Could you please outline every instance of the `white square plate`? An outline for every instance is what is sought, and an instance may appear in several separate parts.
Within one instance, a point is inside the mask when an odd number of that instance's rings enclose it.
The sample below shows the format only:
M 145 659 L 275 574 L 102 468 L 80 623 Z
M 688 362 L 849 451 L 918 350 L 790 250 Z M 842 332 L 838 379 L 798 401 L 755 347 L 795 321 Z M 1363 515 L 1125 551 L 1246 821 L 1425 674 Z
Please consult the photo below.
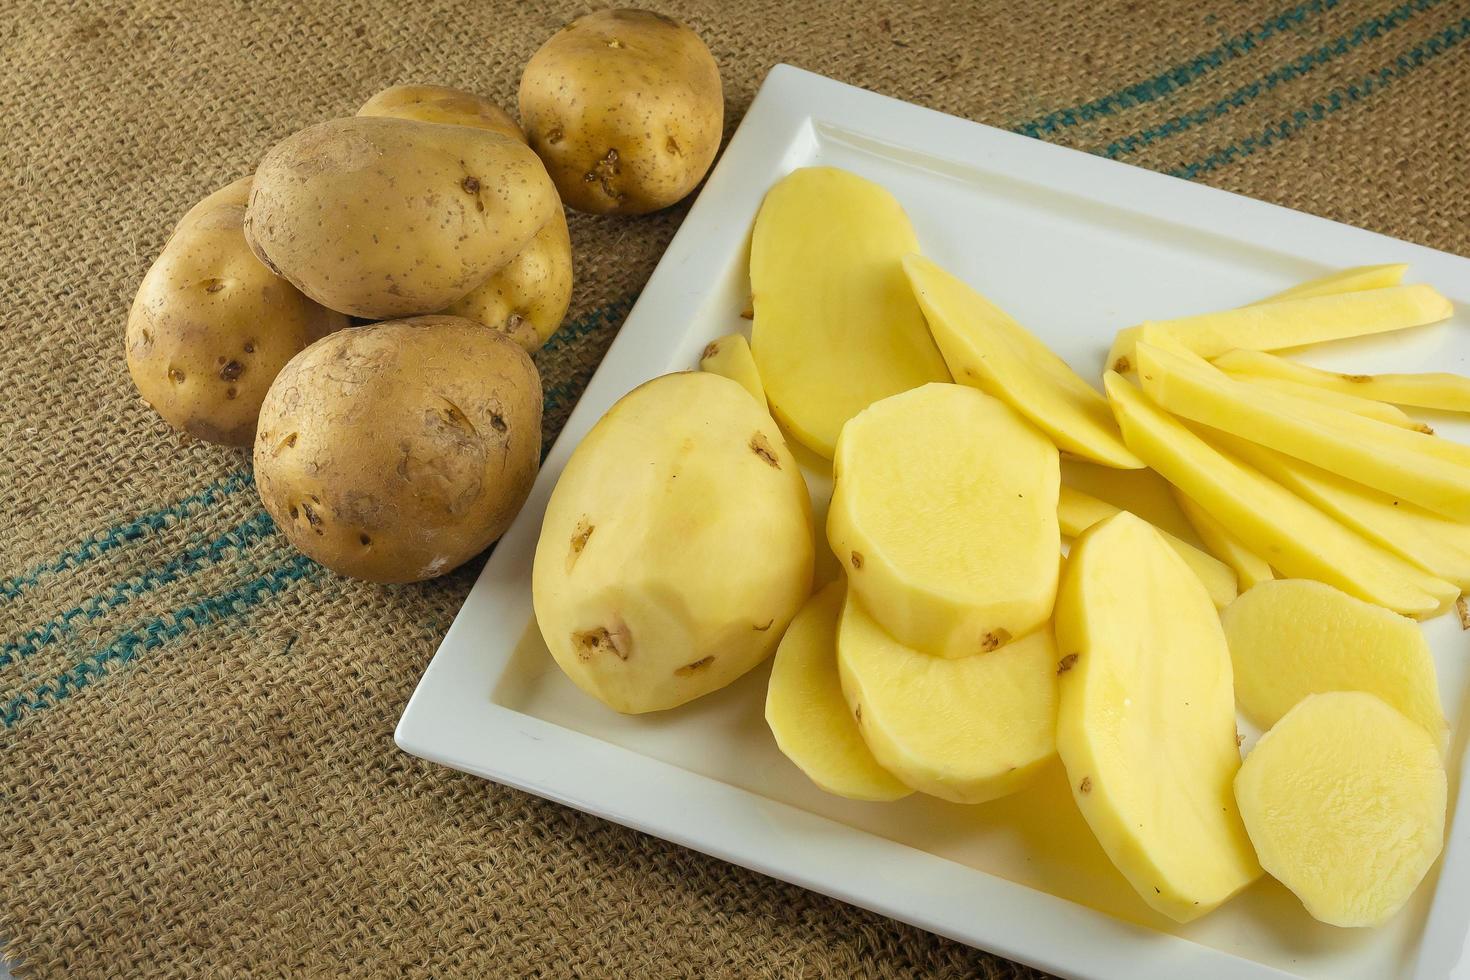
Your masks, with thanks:
M 763 194 L 785 172 L 809 164 L 840 165 L 892 190 L 911 216 L 924 250 L 1032 328 L 1086 377 L 1096 378 L 1112 332 L 1134 322 L 1237 305 L 1339 267 L 1394 261 L 1412 262 L 1411 278 L 1431 282 L 1466 309 L 1469 260 L 950 117 L 780 65 L 770 75 L 546 460 L 527 503 L 493 554 L 415 692 L 395 735 L 404 751 L 522 789 L 1061 975 L 1102 978 L 1435 978 L 1470 975 L 1462 961 L 1470 915 L 1470 833 L 1464 819 L 1454 821 L 1444 859 L 1401 916 L 1376 931 L 1338 930 L 1313 922 L 1285 890 L 1267 878 L 1203 920 L 1181 927 L 1151 913 L 1107 862 L 1077 814 L 1059 770 L 1016 797 L 968 808 L 917 796 L 894 804 L 860 804 L 823 795 L 778 753 L 762 719 L 766 667 L 693 704 L 654 716 L 622 717 L 577 691 L 557 670 L 532 623 L 529 569 L 547 499 L 574 446 L 620 395 L 653 376 L 692 367 L 709 339 L 745 328 L 748 232 Z M 1465 370 L 1470 342 L 1463 314 L 1452 323 L 1313 350 L 1314 363 L 1361 370 Z M 1464 704 L 1470 685 L 1470 656 L 1452 616 L 1428 624 L 1450 721 L 1452 817 L 1463 812 Z M 1466 440 L 1470 425 L 1435 417 L 1442 433 Z

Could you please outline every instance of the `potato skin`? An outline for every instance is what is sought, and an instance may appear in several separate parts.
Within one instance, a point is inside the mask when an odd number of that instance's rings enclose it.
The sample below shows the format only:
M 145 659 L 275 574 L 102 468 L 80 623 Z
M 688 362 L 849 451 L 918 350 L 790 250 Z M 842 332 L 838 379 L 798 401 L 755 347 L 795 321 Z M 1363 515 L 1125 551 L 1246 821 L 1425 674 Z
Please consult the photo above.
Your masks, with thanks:
M 296 133 L 268 151 L 257 170 L 245 219 L 246 236 L 256 256 L 312 298 L 332 309 L 371 320 L 437 312 L 464 296 L 523 249 L 558 208 L 556 191 L 540 162 L 526 146 L 506 136 L 470 126 L 452 126 L 392 118 L 360 116 L 327 121 Z
M 591 12 L 562 28 L 533 55 L 523 73 L 519 93 L 520 115 L 531 145 L 543 160 L 565 202 L 580 211 L 602 214 L 642 214 L 666 207 L 685 197 L 705 175 L 716 155 L 723 129 L 723 101 L 719 70 L 709 49 L 692 29 L 666 16 L 642 10 L 616 9 Z
M 391 87 L 374 95 L 357 112 L 357 116 L 387 117 L 442 124 L 472 126 L 525 142 L 524 134 L 510 114 L 490 100 L 470 92 L 445 86 L 406 84 Z
M 274 521 L 297 549 L 341 574 L 377 582 L 410 582 L 438 576 L 472 558 L 500 536 L 523 504 L 539 466 L 542 398 L 539 377 L 527 353 L 504 336 L 460 317 L 427 316 L 369 325 L 331 335 L 294 358 L 277 377 L 263 405 L 253 453 L 259 495 Z
M 445 309 L 444 313 L 469 318 L 504 333 L 529 352 L 537 351 L 562 324 L 571 299 L 573 284 L 572 247 L 564 210 L 559 208 L 525 248 L 471 292 Z
M 244 238 L 243 219 L 252 179 L 246 176 L 209 195 L 184 215 L 142 281 L 128 316 L 125 341 L 128 367 L 139 393 L 171 426 L 197 438 L 222 445 L 250 446 L 261 404 L 274 377 L 291 358 L 314 341 L 348 324 L 346 316 L 319 306 L 256 260 Z

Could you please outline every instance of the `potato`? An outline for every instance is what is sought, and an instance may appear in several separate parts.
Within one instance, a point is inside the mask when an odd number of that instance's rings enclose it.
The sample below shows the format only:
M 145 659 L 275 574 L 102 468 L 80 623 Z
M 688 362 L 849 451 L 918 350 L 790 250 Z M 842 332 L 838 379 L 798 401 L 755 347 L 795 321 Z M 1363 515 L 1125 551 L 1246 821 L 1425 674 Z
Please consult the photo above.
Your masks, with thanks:
M 712 341 L 704 348 L 699 365 L 700 369 L 727 377 L 740 383 L 758 402 L 762 407 L 768 407 L 766 394 L 748 342 L 742 334 L 732 334 Z
M 835 554 L 846 563 L 850 590 L 899 642 L 930 655 L 958 658 L 991 650 L 1040 627 L 1050 616 L 1056 588 L 1060 542 L 1057 514 L 1059 471 L 1057 449 L 1033 426 L 1004 403 L 972 388 L 949 384 L 932 384 L 879 401 L 847 423 L 839 440 L 834 464 L 835 488 L 828 517 L 828 539 Z
M 1219 451 L 1158 407 L 1116 372 L 1109 372 L 1104 383 L 1128 447 L 1175 486 L 1194 500 L 1246 546 L 1287 576 L 1324 581 L 1360 598 L 1420 619 L 1435 615 L 1453 601 L 1458 590 L 1363 539 L 1284 488 Z
M 1232 350 L 1214 359 L 1213 364 L 1234 376 L 1249 376 L 1290 381 L 1340 393 L 1401 405 L 1455 412 L 1470 412 L 1470 378 L 1454 374 L 1439 372 L 1407 374 L 1341 374 L 1311 367 L 1261 352 Z
M 1297 895 L 1313 918 L 1339 927 L 1369 927 L 1385 923 L 1402 908 L 1442 852 L 1448 784 L 1437 746 L 1427 733 L 1373 695 L 1360 692 L 1335 692 L 1308 696 L 1264 735 L 1244 762 L 1234 784 L 1241 815 L 1263 867 Z
M 504 266 L 461 299 L 446 307 L 447 314 L 467 317 L 504 333 L 529 352 L 537 351 L 562 324 L 572 296 L 573 278 L 571 241 L 564 211 L 559 206 L 536 236 Z
M 1370 541 L 1465 591 L 1470 591 L 1470 525 L 1455 521 L 1319 468 L 1249 442 L 1217 432 L 1211 436 L 1217 444 Z
M 620 399 L 577 446 L 551 495 L 535 555 L 532 584 L 537 623 L 555 660 L 578 687 L 620 712 L 635 713 L 671 708 L 727 685 L 770 655 L 811 590 L 813 558 L 810 504 L 803 478 L 776 425 L 739 384 L 714 374 L 689 372 L 655 378 Z
M 1402 410 L 1391 404 L 1285 379 L 1231 374 L 1233 380 L 1255 385 L 1346 412 L 1400 427 L 1433 435 L 1433 429 L 1411 417 Z
M 1271 448 L 1460 521 L 1470 521 L 1470 448 L 1234 380 L 1196 356 L 1169 351 L 1141 341 L 1136 348 L 1143 390 L 1151 400 L 1175 414 Z
M 1057 649 L 1066 652 L 1060 663 L 1057 747 L 1081 811 L 1106 853 L 1146 903 L 1176 921 L 1187 922 L 1210 911 L 1261 874 L 1233 799 L 1232 782 L 1239 766 L 1229 654 L 1216 612 L 1203 587 L 1153 527 L 1125 511 L 1090 529 L 1073 545 L 1058 595 L 1055 623 Z
M 953 659 L 936 658 L 904 646 L 881 628 L 850 593 L 842 617 L 837 643 L 838 671 L 851 715 L 878 762 L 910 787 L 956 803 L 980 803 L 1017 791 L 1030 782 L 1055 754 L 1057 650 L 1047 626 L 994 652 Z
M 765 706 L 765 717 L 780 750 L 823 790 L 840 796 L 867 801 L 891 801 L 907 796 L 913 791 L 880 766 L 865 743 L 844 698 L 837 670 L 836 634 L 845 594 L 844 583 L 836 580 L 811 597 L 790 624 L 775 653 Z
M 1144 465 L 1124 445 L 1106 399 L 1037 338 L 986 298 L 924 256 L 908 255 L 902 265 L 952 375 L 958 383 L 970 385 L 1004 401 L 1046 432 L 1061 451 L 1116 468 L 1137 469 Z
M 1160 528 L 1156 528 L 1166 541 L 1186 563 L 1203 584 L 1217 608 L 1223 608 L 1236 598 L 1238 586 L 1235 572 L 1223 562 Z M 1067 486 L 1061 486 L 1059 495 L 1058 510 L 1059 527 L 1063 535 L 1076 538 L 1089 528 L 1119 513 L 1123 509 Z
M 1427 284 L 1411 284 L 1255 304 L 1231 310 L 1141 324 L 1138 340 L 1158 345 L 1180 346 L 1208 360 L 1232 349 L 1276 350 L 1403 329 L 1444 320 L 1453 312 L 1449 301 Z
M 839 433 L 846 422 L 873 402 L 932 381 L 947 381 L 951 378 L 902 271 L 901 258 L 919 247 L 912 228 L 897 200 L 880 186 L 838 168 L 804 168 L 785 177 L 768 192 L 757 215 L 752 238 L 750 266 L 754 314 L 751 346 L 773 413 L 794 438 L 824 457 L 832 458 Z
M 173 427 L 200 439 L 225 445 L 248 446 L 253 442 L 261 402 L 278 371 L 306 345 L 348 324 L 347 317 L 318 306 L 252 256 L 243 232 L 243 218 L 252 178 L 246 176 L 209 195 L 184 215 L 144 278 L 130 310 L 125 334 L 128 366 L 139 393 Z
M 357 116 L 387 117 L 450 125 L 473 126 L 520 141 L 525 142 L 524 134 L 509 113 L 493 102 L 473 93 L 445 86 L 433 85 L 405 84 L 393 86 L 374 95 L 357 112 Z
M 1248 305 L 1257 305 L 1291 299 L 1302 299 L 1399 285 L 1407 268 L 1403 263 L 1350 268 L 1301 283 Z M 1131 371 L 1134 346 L 1141 333 L 1142 324 L 1119 330 L 1105 362 L 1108 368 L 1125 374 Z
M 723 99 L 718 68 L 708 48 L 690 28 L 662 14 L 633 9 L 609 9 L 586 14 L 566 25 L 539 48 L 525 66 L 519 89 L 520 114 L 531 145 L 545 163 L 565 203 L 579 210 L 597 214 L 642 214 L 670 206 L 690 193 L 704 176 L 716 156 L 723 130 Z
M 1308 580 L 1286 579 L 1266 582 L 1244 594 L 1222 613 L 1222 623 L 1233 662 L 1237 704 L 1250 720 L 1263 729 L 1270 728 L 1307 695 L 1329 691 L 1354 690 L 1373 694 L 1424 728 L 1442 746 L 1448 733 L 1440 701 L 1435 666 L 1421 629 L 1411 621 L 1324 584 Z
M 336 333 L 304 350 L 281 371 L 264 401 L 253 454 L 259 494 L 273 520 L 295 547 L 326 566 L 347 575 L 378 582 L 409 582 L 437 576 L 472 558 L 500 536 L 523 504 L 539 466 L 542 398 L 538 374 L 528 355 L 501 335 L 461 318 L 431 316 L 374 324 Z
M 1270 564 L 1250 550 L 1203 508 L 1182 492 L 1176 490 L 1177 504 L 1209 551 L 1234 571 L 1237 579 L 1237 587 L 1244 591 L 1260 583 L 1273 580 L 1275 576 Z
M 362 116 L 328 121 L 300 131 L 269 150 L 258 167 L 245 219 L 245 233 L 256 256 L 309 296 L 332 309 L 368 319 L 437 312 L 460 300 L 523 249 L 559 208 L 555 190 L 535 154 L 515 139 L 469 126 L 450 126 L 400 119 Z

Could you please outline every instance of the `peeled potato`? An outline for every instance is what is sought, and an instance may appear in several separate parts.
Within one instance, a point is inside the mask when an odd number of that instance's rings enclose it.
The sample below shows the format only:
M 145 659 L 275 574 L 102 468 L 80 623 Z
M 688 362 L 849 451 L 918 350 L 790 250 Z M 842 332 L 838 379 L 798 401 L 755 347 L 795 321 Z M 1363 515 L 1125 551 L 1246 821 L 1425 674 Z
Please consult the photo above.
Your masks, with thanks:
M 883 801 L 899 799 L 913 792 L 880 765 L 863 739 L 844 698 L 837 667 L 836 634 L 845 596 L 845 584 L 836 580 L 809 599 L 787 629 L 775 655 L 765 705 L 765 717 L 781 751 L 824 791 L 858 800 Z
M 584 438 L 570 458 L 549 500 L 533 565 L 532 588 L 537 623 L 554 658 L 574 684 L 620 712 L 637 713 L 674 707 L 730 683 L 770 655 L 811 590 L 813 557 L 810 503 L 803 477 L 773 420 L 734 381 L 702 371 L 657 377 L 621 398 Z
M 740 383 L 763 407 L 767 406 L 766 394 L 748 342 L 742 334 L 732 334 L 710 342 L 703 351 L 699 365 L 701 370 L 718 374 Z
M 953 659 L 935 658 L 904 646 L 882 629 L 850 593 L 838 632 L 838 666 L 843 692 L 863 737 L 879 763 L 910 787 L 953 802 L 978 804 L 1021 789 L 1055 754 L 1057 651 L 1049 628 L 1043 628 L 994 652 Z
M 1057 451 L 1048 439 L 1009 406 L 975 389 L 951 384 L 932 384 L 876 402 L 844 426 L 834 463 L 835 489 L 828 517 L 828 538 L 836 555 L 846 564 L 850 588 L 884 628 L 903 644 L 934 656 L 959 657 L 990 651 L 1039 627 L 1049 618 L 1056 589 L 1060 540 L 1057 512 L 1060 476 Z
M 774 415 L 791 434 L 810 449 L 831 459 L 843 424 L 873 402 L 932 381 L 947 381 L 951 378 L 901 268 L 901 257 L 919 249 L 915 234 L 898 201 L 881 186 L 838 168 L 816 167 L 796 170 L 773 186 L 762 203 L 753 230 L 750 265 L 754 315 L 751 346 Z
M 1448 732 L 1440 701 L 1435 666 L 1423 633 L 1415 623 L 1384 608 L 1361 601 L 1327 585 L 1309 580 L 1285 579 L 1260 583 L 1226 608 L 1221 618 L 1233 661 L 1237 703 L 1256 725 L 1268 729 L 1307 695 L 1331 691 L 1363 691 L 1375 695 L 1423 727 L 1442 745 Z
M 1297 895 L 1313 918 L 1341 927 L 1370 927 L 1387 922 L 1407 902 L 1443 849 L 1447 796 L 1446 776 L 1435 741 L 1420 727 L 1371 694 L 1356 691 L 1316 694 L 1305 698 L 1264 735 L 1242 765 L 1234 784 L 1241 815 L 1263 867 Z
M 1124 511 L 1087 531 L 1073 545 L 1058 596 L 1055 625 L 1060 664 L 1057 746 L 1072 785 L 1075 800 L 1102 847 L 1147 904 L 1179 922 L 1189 921 L 1212 910 L 1258 877 L 1260 871 L 1236 808 L 1231 786 L 1240 763 L 1229 653 L 1215 610 L 1203 586 L 1153 527 Z

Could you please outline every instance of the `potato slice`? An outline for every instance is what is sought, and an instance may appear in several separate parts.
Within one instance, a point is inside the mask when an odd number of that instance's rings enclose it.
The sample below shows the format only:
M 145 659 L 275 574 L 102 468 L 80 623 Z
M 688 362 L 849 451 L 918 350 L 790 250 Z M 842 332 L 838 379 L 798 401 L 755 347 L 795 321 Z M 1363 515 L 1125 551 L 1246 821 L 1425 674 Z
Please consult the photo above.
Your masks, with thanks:
M 1233 380 L 1195 355 L 1168 351 L 1141 341 L 1137 348 L 1142 388 L 1151 400 L 1175 414 L 1274 449 L 1456 519 L 1470 522 L 1470 448 Z
M 1221 447 L 1371 541 L 1463 590 L 1470 590 L 1470 527 L 1304 462 L 1220 432 L 1210 432 L 1209 437 Z
M 1227 372 L 1232 379 L 1277 391 L 1346 412 L 1404 428 L 1432 434 L 1432 428 L 1413 418 L 1395 406 L 1387 403 L 1284 379 L 1236 374 Z
M 1189 921 L 1208 912 L 1253 881 L 1260 872 L 1236 810 L 1231 788 L 1239 763 L 1229 655 L 1215 609 L 1203 587 L 1153 527 L 1125 511 L 1090 529 L 1074 544 L 1058 596 L 1055 624 L 1060 660 L 1057 745 L 1079 807 L 1108 856 L 1150 906 L 1179 922 Z
M 754 315 L 752 348 L 774 415 L 797 440 L 830 460 L 843 424 L 873 402 L 931 381 L 951 379 L 902 271 L 900 259 L 919 248 L 912 228 L 898 201 L 881 186 L 838 168 L 801 168 L 781 180 L 767 194 L 754 223 L 750 264 Z
M 768 407 L 766 394 L 748 342 L 744 335 L 736 333 L 716 339 L 708 344 L 703 350 L 699 364 L 700 370 L 724 376 L 742 385 L 764 408 Z
M 1307 281 L 1247 305 L 1253 306 L 1293 299 L 1301 299 L 1395 286 L 1400 283 L 1408 266 L 1404 264 L 1386 264 L 1351 268 Z M 1142 324 L 1119 330 L 1105 360 L 1106 368 L 1126 374 L 1133 369 L 1133 351 L 1142 329 Z
M 1251 589 L 1225 610 L 1221 618 L 1234 666 L 1236 700 L 1248 719 L 1263 729 L 1270 728 L 1305 696 L 1330 691 L 1363 691 L 1377 696 L 1423 727 L 1442 747 L 1448 732 L 1441 706 L 1434 662 L 1422 631 L 1416 624 L 1383 608 L 1362 601 L 1323 583 L 1300 579 L 1282 579 Z
M 843 613 L 837 640 L 839 675 L 851 714 L 877 761 L 910 787 L 953 802 L 980 803 L 1021 789 L 1055 755 L 1057 652 L 1049 626 L 995 651 L 957 659 L 936 658 L 906 647 L 882 629 L 850 591 Z
M 1104 380 L 1128 447 L 1208 512 L 1250 549 L 1288 576 L 1321 580 L 1366 600 L 1414 617 L 1433 616 L 1454 600 L 1455 587 L 1430 575 L 1363 539 L 1287 490 L 1217 450 L 1142 395 L 1137 388 L 1113 371 Z
M 1050 616 L 1057 581 L 1060 540 L 1057 519 L 1059 468 L 1057 450 L 1045 436 L 1007 405 L 977 390 L 953 384 L 932 384 L 877 402 L 845 425 L 834 462 L 835 486 L 826 526 L 833 551 L 848 567 L 849 584 L 880 624 L 904 644 L 934 656 L 959 657 L 990 651 L 1041 626 Z
M 1110 467 L 1140 469 L 1144 464 L 1125 448 L 1105 398 L 1032 334 L 978 292 L 925 257 L 915 254 L 904 257 L 903 266 L 935 339 L 956 382 L 976 387 L 1010 405 L 1049 435 L 1060 450 Z
M 1290 711 L 1256 745 L 1236 776 L 1235 791 L 1242 817 L 1263 867 L 1297 895 L 1313 918 L 1340 927 L 1367 927 L 1386 923 L 1407 901 L 1442 852 L 1447 798 L 1446 776 L 1435 741 L 1421 728 L 1373 695 L 1354 691 L 1310 695 Z
M 1211 553 L 1234 571 L 1238 585 L 1242 590 L 1249 589 L 1262 582 L 1274 580 L 1274 572 L 1266 561 L 1247 548 L 1231 533 L 1204 509 L 1183 493 L 1175 489 L 1177 503 Z
M 913 791 L 880 766 L 862 738 L 844 697 L 837 669 L 836 635 L 845 595 L 844 582 L 834 581 L 810 598 L 789 626 L 775 654 L 765 705 L 765 718 L 781 751 L 824 791 L 848 798 L 872 801 L 891 801 L 908 795 Z
M 1440 321 L 1452 315 L 1451 302 L 1426 284 L 1411 284 L 1263 302 L 1235 309 L 1168 320 L 1149 321 L 1119 333 L 1106 363 L 1115 370 L 1122 366 L 1125 371 L 1136 366 L 1133 347 L 1138 341 L 1179 346 L 1210 359 L 1232 349 L 1275 350 L 1398 330 Z
M 1342 374 L 1312 367 L 1262 352 L 1231 350 L 1214 359 L 1215 365 L 1235 376 L 1251 376 L 1291 381 L 1341 393 L 1401 405 L 1455 412 L 1470 412 L 1470 378 L 1450 373 L 1360 374 Z
M 1223 608 L 1237 597 L 1237 575 L 1223 562 L 1161 529 L 1156 528 L 1166 541 L 1180 556 L 1201 581 L 1217 608 Z M 1088 529 L 1120 512 L 1120 508 L 1067 486 L 1062 486 L 1059 493 L 1058 516 L 1061 532 L 1068 537 L 1078 537 Z

